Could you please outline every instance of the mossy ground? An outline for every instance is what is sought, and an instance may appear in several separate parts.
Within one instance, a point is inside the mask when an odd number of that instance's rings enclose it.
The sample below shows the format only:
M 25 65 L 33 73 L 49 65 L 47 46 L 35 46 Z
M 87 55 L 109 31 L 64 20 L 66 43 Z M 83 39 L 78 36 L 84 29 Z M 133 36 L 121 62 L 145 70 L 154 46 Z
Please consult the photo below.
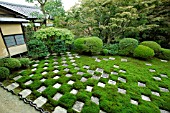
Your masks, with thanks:
M 84 103 L 81 113 L 99 113 L 99 109 L 108 113 L 128 113 L 132 112 L 153 113 L 159 113 L 161 108 L 162 109 L 170 112 L 170 92 L 162 92 L 159 87 L 163 87 L 170 90 L 170 61 L 166 62 L 161 62 L 160 59 L 154 58 L 147 61 L 135 59 L 134 58 L 118 56 L 97 56 L 102 62 L 96 62 L 95 59 L 89 56 L 81 56 L 79 59 L 75 58 L 77 66 L 73 66 L 67 55 L 65 60 L 68 65 L 67 67 L 63 66 L 62 57 L 53 58 L 55 57 L 51 55 L 48 59 L 42 60 L 38 63 L 37 69 L 34 73 L 30 70 L 34 68 L 32 66 L 20 73 L 15 72 L 11 75 L 10 79 L 3 82 L 4 85 L 8 85 L 14 82 L 13 77 L 20 75 L 23 77 L 16 81 L 21 86 L 15 90 L 19 92 L 26 88 L 32 90 L 32 94 L 26 98 L 34 99 L 42 95 L 48 99 L 47 103 L 42 107 L 49 111 L 53 111 L 56 106 L 61 106 L 71 113 L 76 112 L 72 108 L 76 101 L 80 101 Z M 102 78 L 102 77 L 98 80 L 93 79 L 92 77 L 83 66 L 90 66 L 89 70 L 94 70 L 94 71 L 98 68 L 102 68 L 105 73 L 109 74 L 109 78 Z M 53 96 L 58 92 L 64 95 L 57 101 L 53 100 Z M 91 101 L 92 96 L 99 98 L 99 106 Z M 36 90 L 42 86 L 46 86 L 48 88 L 41 93 Z M 141 95 L 145 95 L 149 97 L 151 101 L 146 101 L 141 98 Z M 125 89 L 127 94 L 122 94 L 118 92 L 118 88 Z M 78 90 L 78 94 L 74 95 L 69 92 L 73 89 Z M 86 86 L 92 86 L 93 88 L 91 92 L 86 91 Z M 57 83 L 61 84 L 61 87 L 57 89 L 52 86 Z M 130 103 L 131 99 L 132 99 L 138 102 L 138 106 Z M 105 58 L 109 59 L 109 57 L 114 57 L 116 60 L 110 60 L 106 61 L 101 59 Z M 104 88 L 97 86 L 99 82 L 106 84 Z M 107 82 L 110 80 L 116 81 L 116 85 L 112 85 Z M 144 83 L 147 87 L 139 87 L 138 82 Z M 151 93 L 151 91 L 158 92 L 161 96 L 156 96 Z M 124 78 L 126 81 L 126 83 L 119 81 L 118 77 Z M 25 85 L 24 83 L 30 80 L 34 82 L 29 85 Z M 81 77 L 86 77 L 87 81 L 81 83 Z M 125 62 L 121 62 L 121 58 L 125 58 L 129 61 Z M 161 81 L 154 80 L 153 77 L 160 77 Z M 168 78 L 162 77 L 161 78 L 160 74 L 166 74 Z M 101 74 L 95 71 L 94 75 L 101 76 Z M 71 80 L 75 82 L 71 85 L 67 83 Z M 79 75 L 76 73 L 80 71 L 83 72 L 83 75 Z M 43 76 L 41 73 L 45 71 L 48 73 Z M 113 65 L 118 65 L 120 68 L 114 68 Z M 68 72 L 64 71 L 65 67 L 70 70 Z M 153 69 L 157 72 L 150 72 L 149 69 Z M 66 77 L 65 74 L 71 74 L 71 77 Z M 111 72 L 117 72 L 118 75 L 111 74 Z M 125 69 L 126 73 L 118 72 Z M 41 82 L 42 77 L 43 78 L 47 79 L 43 82 Z M 57 69 L 59 72 L 57 73 L 52 72 Z M 147 66 L 146 63 L 152 64 L 152 66 Z M 73 69 L 79 66 L 80 70 Z M 59 76 L 58 80 L 53 78 Z M 60 66 L 55 69 L 54 66 Z M 45 62 L 48 62 L 48 64 L 44 65 Z M 54 64 L 54 62 L 58 62 L 58 64 Z M 48 67 L 47 69 L 43 69 L 44 67 Z M 33 62 L 32 65 L 37 63 Z M 29 76 L 33 73 L 32 77 Z

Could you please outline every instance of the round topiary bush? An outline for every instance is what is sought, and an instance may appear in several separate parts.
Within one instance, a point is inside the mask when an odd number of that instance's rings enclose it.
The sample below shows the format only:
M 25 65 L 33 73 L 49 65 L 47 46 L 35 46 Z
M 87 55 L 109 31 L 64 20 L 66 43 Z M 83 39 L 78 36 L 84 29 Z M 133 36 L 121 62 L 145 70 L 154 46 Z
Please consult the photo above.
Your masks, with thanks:
M 107 49 L 103 49 L 103 51 L 102 51 L 104 55 L 108 55 L 109 54 L 109 50 Z
M 103 45 L 103 43 L 101 39 L 97 37 L 88 37 L 86 38 L 79 38 L 74 41 L 74 46 L 77 52 L 82 53 L 95 54 L 99 54 L 101 52 Z
M 32 40 L 27 43 L 28 51 L 28 55 L 33 58 L 38 58 L 45 57 L 49 54 L 48 49 L 44 43 L 40 40 L 34 39 L 36 40 Z
M 133 56 L 136 57 L 146 59 L 150 58 L 154 56 L 154 50 L 148 47 L 143 45 L 140 45 L 136 48 L 135 48 Z
M 157 43 L 153 41 L 144 41 L 139 44 L 142 45 L 149 47 L 154 50 L 155 53 L 158 54 L 160 52 L 161 46 Z
M 138 41 L 136 39 L 130 38 L 125 38 L 121 40 L 120 39 L 119 46 L 119 54 L 122 55 L 129 55 L 134 52 L 135 49 L 138 45 Z
M 30 62 L 29 58 L 20 58 L 19 60 L 21 64 L 22 67 L 29 67 Z
M 3 59 L 4 63 L 4 67 L 7 67 L 9 69 L 14 69 L 22 67 L 21 66 L 21 64 L 19 60 L 15 58 L 5 58 Z
M 4 67 L 0 67 L 0 79 L 4 79 L 8 78 L 10 74 L 10 70 L 8 68 Z
M 158 57 L 162 59 L 169 60 L 170 60 L 170 49 L 166 49 L 162 48 L 161 47 L 160 52 Z

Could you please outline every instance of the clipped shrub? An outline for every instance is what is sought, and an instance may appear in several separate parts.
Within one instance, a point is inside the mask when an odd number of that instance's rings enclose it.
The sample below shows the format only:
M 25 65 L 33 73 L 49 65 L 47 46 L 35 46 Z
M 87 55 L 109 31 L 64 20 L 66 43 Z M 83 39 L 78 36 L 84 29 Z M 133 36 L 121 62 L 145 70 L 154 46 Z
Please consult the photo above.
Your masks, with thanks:
M 50 53 L 57 52 L 56 49 L 58 47 L 58 43 L 62 42 L 63 43 L 65 44 L 60 44 L 60 46 L 61 48 L 63 48 L 67 47 L 67 49 L 69 49 L 69 45 L 71 45 L 72 44 L 74 40 L 74 36 L 70 30 L 66 29 L 62 29 L 51 27 L 47 27 L 49 28 L 43 28 L 37 31 L 35 34 L 36 39 L 39 39 L 43 41 L 48 48 L 48 49 Z M 63 47 L 61 47 L 61 46 L 65 46 Z M 64 49 L 60 49 L 62 50 Z
M 105 44 L 103 48 L 108 50 L 110 51 L 108 51 L 110 55 L 114 55 L 118 54 L 119 48 L 119 44 L 106 44 L 106 46 Z
M 77 52 L 82 53 L 95 54 L 99 54 L 100 53 L 102 49 L 103 43 L 101 39 L 97 37 L 89 37 L 85 38 L 79 38 L 74 41 L 74 46 L 77 51 Z
M 158 57 L 162 59 L 169 60 L 170 60 L 170 49 L 161 48 L 160 51 L 159 56 Z
M 0 67 L 0 79 L 5 79 L 9 77 L 10 71 L 8 68 L 4 67 Z
M 4 59 L 2 59 L 4 58 L 0 59 L 0 67 L 4 67 Z
M 32 40 L 27 43 L 28 51 L 28 55 L 33 58 L 39 58 L 47 56 L 49 53 L 47 48 L 45 44 L 40 40 L 34 39 L 36 40 Z
M 19 60 L 21 64 L 22 67 L 29 67 L 30 63 L 30 62 L 29 58 L 20 58 Z
M 147 59 L 153 57 L 155 53 L 154 54 L 154 50 L 148 47 L 143 45 L 139 45 L 134 51 L 133 57 L 134 56 L 135 57 Z
M 136 39 L 130 38 L 125 38 L 121 40 L 120 39 L 119 46 L 119 50 L 120 48 L 119 53 L 121 55 L 129 55 L 133 53 L 135 49 L 138 45 L 138 41 Z
M 144 41 L 141 43 L 139 44 L 142 45 L 149 47 L 154 50 L 155 53 L 158 54 L 160 52 L 161 46 L 157 43 L 153 41 Z
M 21 64 L 19 60 L 15 58 L 5 58 L 3 59 L 4 67 L 7 67 L 9 69 L 14 69 L 22 67 L 21 66 Z
M 109 54 L 109 50 L 107 49 L 103 49 L 103 53 L 104 55 L 108 55 Z
M 65 42 L 64 41 L 60 39 L 56 39 L 54 43 L 55 43 L 55 47 L 54 45 L 53 50 L 55 53 L 63 53 L 67 51 L 68 49 Z

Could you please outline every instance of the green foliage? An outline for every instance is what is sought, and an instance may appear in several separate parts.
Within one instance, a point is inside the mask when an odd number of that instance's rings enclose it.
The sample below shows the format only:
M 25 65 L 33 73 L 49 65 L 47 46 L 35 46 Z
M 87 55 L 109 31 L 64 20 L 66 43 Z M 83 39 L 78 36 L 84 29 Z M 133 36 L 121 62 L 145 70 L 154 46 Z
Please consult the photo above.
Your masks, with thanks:
M 63 50 L 68 49 L 69 45 L 71 45 L 74 39 L 74 34 L 73 36 L 72 32 L 67 29 L 60 29 L 52 27 L 47 27 L 49 28 L 43 28 L 37 31 L 35 34 L 36 39 L 38 39 L 43 40 L 43 41 L 46 45 L 47 46 L 49 51 L 51 52 L 49 53 L 58 52 L 56 48 L 59 47 L 63 46 L 61 50 Z M 60 43 L 61 42 L 63 43 L 58 46 L 57 44 Z
M 109 54 L 109 50 L 107 49 L 103 49 L 103 51 L 102 51 L 104 55 L 108 55 Z
M 136 39 L 130 38 L 125 38 L 121 40 L 120 39 L 119 46 L 119 50 L 120 48 L 119 54 L 122 55 L 128 55 L 132 54 L 135 49 L 138 45 L 138 41 Z
M 136 57 L 141 58 L 148 59 L 154 56 L 154 50 L 146 46 L 140 45 L 134 50 L 134 52 L 133 56 Z
M 58 92 L 62 93 L 63 94 L 64 94 L 71 91 L 71 89 L 70 85 L 66 84 L 62 85 L 58 90 Z
M 29 58 L 20 58 L 19 60 L 21 64 L 22 67 L 29 67 L 30 63 L 30 62 Z
M 99 106 L 94 103 L 90 101 L 91 102 L 86 103 L 81 112 L 84 113 L 99 113 L 100 109 Z
M 47 48 L 45 44 L 40 40 L 34 39 L 36 40 L 32 40 L 27 43 L 28 51 L 28 55 L 34 58 L 39 58 L 47 56 L 49 53 Z
M 56 82 L 56 80 L 51 78 L 50 78 L 46 80 L 45 79 L 44 83 L 46 86 L 50 86 L 48 85 L 53 86 Z
M 62 53 L 66 52 L 68 48 L 67 47 L 65 43 L 65 42 L 60 39 L 56 39 L 54 43 L 55 43 L 55 45 L 53 49 L 55 50 L 52 50 L 56 53 Z
M 47 96 L 52 97 L 56 94 L 57 90 L 57 89 L 52 86 L 50 86 L 46 88 L 42 93 L 44 96 L 49 97 Z
M 1 62 L 0 66 L 1 65 L 3 66 L 6 67 L 11 70 L 16 69 L 21 67 L 21 64 L 19 60 L 15 58 L 3 58 L 5 59 L 1 59 L 0 63 Z
M 109 113 L 112 113 L 114 111 L 114 107 L 112 106 L 114 106 L 112 102 L 107 100 L 101 100 L 100 103 L 100 107 L 105 111 Z
M 8 68 L 4 67 L 0 67 L 0 79 L 5 79 L 9 77 L 10 71 Z
M 40 80 L 36 80 L 31 84 L 27 86 L 32 90 L 36 90 L 41 86 L 42 82 Z
M 155 53 L 158 54 L 160 52 L 161 46 L 157 43 L 153 41 L 144 41 L 141 43 L 139 44 L 142 45 L 149 47 L 154 50 Z
M 109 54 L 111 55 L 115 55 L 118 54 L 119 50 L 119 44 L 108 44 L 104 46 L 104 48 L 109 50 Z
M 83 83 L 79 81 L 78 81 L 74 83 L 73 86 L 74 88 L 78 90 L 81 89 L 85 89 L 85 87 Z
M 162 48 L 161 47 L 160 52 L 158 57 L 166 60 L 170 60 L 170 49 L 166 49 Z
M 102 49 L 103 44 L 102 40 L 97 37 L 88 37 L 86 38 L 79 38 L 74 41 L 74 45 L 76 50 L 80 53 L 84 53 L 95 54 L 99 54 Z
M 68 108 L 72 107 L 76 100 L 76 98 L 73 94 L 67 93 L 61 97 L 59 101 L 60 104 L 65 107 Z
M 85 102 L 89 100 L 90 100 L 90 96 L 86 94 L 88 92 L 78 92 L 77 95 L 77 99 L 80 101 Z

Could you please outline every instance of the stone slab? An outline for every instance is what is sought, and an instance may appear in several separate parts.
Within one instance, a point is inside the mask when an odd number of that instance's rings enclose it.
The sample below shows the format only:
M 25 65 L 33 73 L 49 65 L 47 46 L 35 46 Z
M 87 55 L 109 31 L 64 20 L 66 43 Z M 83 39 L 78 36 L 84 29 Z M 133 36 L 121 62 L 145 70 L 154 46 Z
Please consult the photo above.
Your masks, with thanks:
M 52 113 L 67 113 L 67 110 L 59 106 L 58 105 Z
M 79 101 L 76 101 L 74 105 L 73 106 L 73 110 L 74 110 L 80 113 L 84 105 L 84 103 Z
M 126 94 L 126 90 L 124 89 L 118 88 L 118 92 L 124 94 Z
M 78 90 L 72 89 L 70 93 L 76 95 L 78 92 Z
M 91 101 L 98 105 L 99 105 L 99 99 L 96 97 L 92 96 L 91 99 Z
M 16 83 L 13 83 L 9 85 L 6 87 L 8 90 L 12 90 L 18 87 L 19 85 L 19 84 L 15 82 Z
M 138 101 L 131 99 L 130 102 L 131 104 L 138 105 Z
M 47 101 L 47 99 L 41 96 L 37 98 L 33 103 L 37 105 L 37 107 L 42 107 Z
M 126 83 L 126 79 L 119 77 L 118 76 L 118 80 L 122 82 Z
M 146 101 L 151 101 L 149 97 L 144 95 L 141 95 L 141 98 Z
M 58 83 L 57 83 L 53 86 L 53 87 L 57 89 L 62 85 Z
M 37 91 L 41 93 L 47 88 L 45 86 L 41 86 Z
M 29 89 L 25 89 L 18 94 L 21 94 L 23 98 L 25 98 L 29 95 L 30 95 L 32 91 Z
M 23 76 L 20 75 L 19 76 L 12 78 L 16 81 L 18 80 Z
M 67 83 L 70 85 L 74 84 L 75 82 L 71 80 Z
M 116 85 L 116 81 L 110 80 L 108 82 L 109 84 Z
M 54 97 L 52 98 L 57 101 L 63 96 L 61 93 L 60 93 L 56 93 Z
M 91 92 L 93 88 L 92 86 L 86 86 L 86 91 Z
M 104 88 L 105 86 L 105 84 L 100 82 L 96 85 Z
M 26 82 L 25 85 L 29 85 L 33 83 L 33 82 L 34 81 L 30 80 Z

